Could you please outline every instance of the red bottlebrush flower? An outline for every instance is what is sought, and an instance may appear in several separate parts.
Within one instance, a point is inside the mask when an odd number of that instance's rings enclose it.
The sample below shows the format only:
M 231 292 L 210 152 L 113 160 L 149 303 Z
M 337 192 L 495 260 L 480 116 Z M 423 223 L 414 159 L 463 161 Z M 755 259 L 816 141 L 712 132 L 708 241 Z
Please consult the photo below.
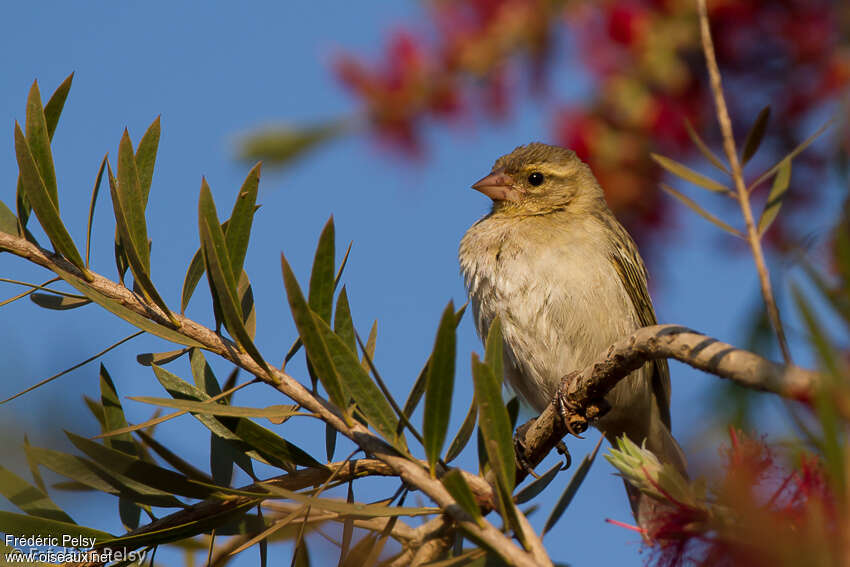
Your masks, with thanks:
M 634 45 L 642 39 L 647 27 L 647 9 L 638 3 L 627 2 L 613 4 L 609 9 L 607 15 L 607 30 L 609 37 L 618 43 L 628 46 Z

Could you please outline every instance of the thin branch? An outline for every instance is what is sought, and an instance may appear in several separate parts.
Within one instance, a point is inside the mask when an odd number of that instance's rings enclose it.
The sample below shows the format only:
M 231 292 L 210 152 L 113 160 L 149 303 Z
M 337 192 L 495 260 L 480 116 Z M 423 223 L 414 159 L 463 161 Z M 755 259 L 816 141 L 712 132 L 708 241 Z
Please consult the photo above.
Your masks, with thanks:
M 714 98 L 718 121 L 722 131 L 724 151 L 729 162 L 738 197 L 739 204 L 746 224 L 747 237 L 756 265 L 763 295 L 769 318 L 776 334 L 785 363 L 792 364 L 792 359 L 773 292 L 769 274 L 765 260 L 759 233 L 753 218 L 749 197 L 737 152 L 731 123 L 723 92 L 720 75 L 710 31 L 706 5 L 706 0 L 697 0 L 703 49 L 710 78 L 710 83 Z
M 607 408 L 603 398 L 618 382 L 650 360 L 672 358 L 747 388 L 776 394 L 784 398 L 803 401 L 810 400 L 821 379 L 821 374 L 792 365 L 782 365 L 684 327 L 675 325 L 657 325 L 643 328 L 613 345 L 591 365 L 564 378 L 569 381 L 567 412 L 570 425 L 578 434 L 587 429 L 589 422 L 603 414 Z M 520 440 L 526 462 L 536 467 L 567 432 L 553 401 L 529 426 Z M 525 477 L 525 471 L 517 470 L 518 481 Z
M 242 352 L 231 342 L 212 330 L 182 315 L 166 313 L 155 305 L 147 303 L 129 289 L 91 271 L 84 274 L 64 258 L 41 248 L 26 240 L 6 233 L 0 233 L 0 248 L 50 270 L 58 275 L 85 280 L 88 286 L 107 298 L 150 320 L 170 328 L 174 328 L 173 319 L 180 325 L 174 330 L 200 344 L 207 350 L 216 354 L 256 376 L 317 416 L 363 449 L 366 453 L 388 465 L 401 480 L 421 491 L 454 519 L 464 530 L 490 548 L 498 552 L 502 559 L 518 567 L 527 566 L 551 565 L 551 561 L 536 551 L 543 549 L 542 544 L 532 546 L 533 552 L 527 552 L 489 522 L 479 524 L 460 507 L 439 480 L 432 478 L 422 463 L 400 456 L 395 448 L 354 419 L 350 424 L 335 406 L 310 391 L 294 378 L 281 370 L 262 367 L 246 353 Z

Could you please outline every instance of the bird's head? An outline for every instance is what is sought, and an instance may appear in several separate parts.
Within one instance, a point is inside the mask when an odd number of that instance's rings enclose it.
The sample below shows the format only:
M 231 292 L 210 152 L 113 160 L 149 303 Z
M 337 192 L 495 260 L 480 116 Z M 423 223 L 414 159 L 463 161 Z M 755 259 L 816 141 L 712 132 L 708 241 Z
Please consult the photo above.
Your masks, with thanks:
M 496 160 L 490 174 L 475 183 L 472 187 L 493 199 L 493 213 L 519 216 L 547 214 L 553 212 L 567 210 L 578 212 L 604 205 L 604 196 L 589 167 L 576 156 L 575 152 L 561 147 L 534 142 L 516 149 Z

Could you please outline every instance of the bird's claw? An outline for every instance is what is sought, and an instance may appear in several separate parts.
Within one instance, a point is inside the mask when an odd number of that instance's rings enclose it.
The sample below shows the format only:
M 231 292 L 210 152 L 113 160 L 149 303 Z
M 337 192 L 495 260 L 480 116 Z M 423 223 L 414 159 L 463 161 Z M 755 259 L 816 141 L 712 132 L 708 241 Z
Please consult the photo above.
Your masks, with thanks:
M 566 445 L 563 441 L 559 441 L 556 445 L 556 449 L 558 453 L 564 456 L 565 463 L 561 468 L 561 470 L 567 470 L 571 465 L 571 455 Z

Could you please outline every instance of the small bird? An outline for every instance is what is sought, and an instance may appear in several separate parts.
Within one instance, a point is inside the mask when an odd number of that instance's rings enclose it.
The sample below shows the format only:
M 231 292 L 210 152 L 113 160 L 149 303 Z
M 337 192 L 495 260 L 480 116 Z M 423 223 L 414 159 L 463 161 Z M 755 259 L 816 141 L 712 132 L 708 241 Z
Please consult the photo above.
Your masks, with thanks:
M 616 341 L 645 326 L 657 324 L 648 290 L 646 269 L 633 240 L 612 213 L 590 168 L 569 149 L 533 142 L 499 158 L 488 175 L 471 186 L 493 200 L 492 211 L 473 225 L 460 242 L 459 259 L 478 332 L 483 339 L 496 315 L 502 323 L 505 379 L 515 392 L 539 413 L 554 399 L 563 376 L 592 364 Z M 671 434 L 669 369 L 665 360 L 651 361 L 621 381 L 606 397 L 611 409 L 594 424 L 610 442 L 625 434 L 629 439 L 653 452 L 660 459 L 686 474 L 685 455 Z M 653 505 L 627 484 L 632 510 L 642 526 Z

